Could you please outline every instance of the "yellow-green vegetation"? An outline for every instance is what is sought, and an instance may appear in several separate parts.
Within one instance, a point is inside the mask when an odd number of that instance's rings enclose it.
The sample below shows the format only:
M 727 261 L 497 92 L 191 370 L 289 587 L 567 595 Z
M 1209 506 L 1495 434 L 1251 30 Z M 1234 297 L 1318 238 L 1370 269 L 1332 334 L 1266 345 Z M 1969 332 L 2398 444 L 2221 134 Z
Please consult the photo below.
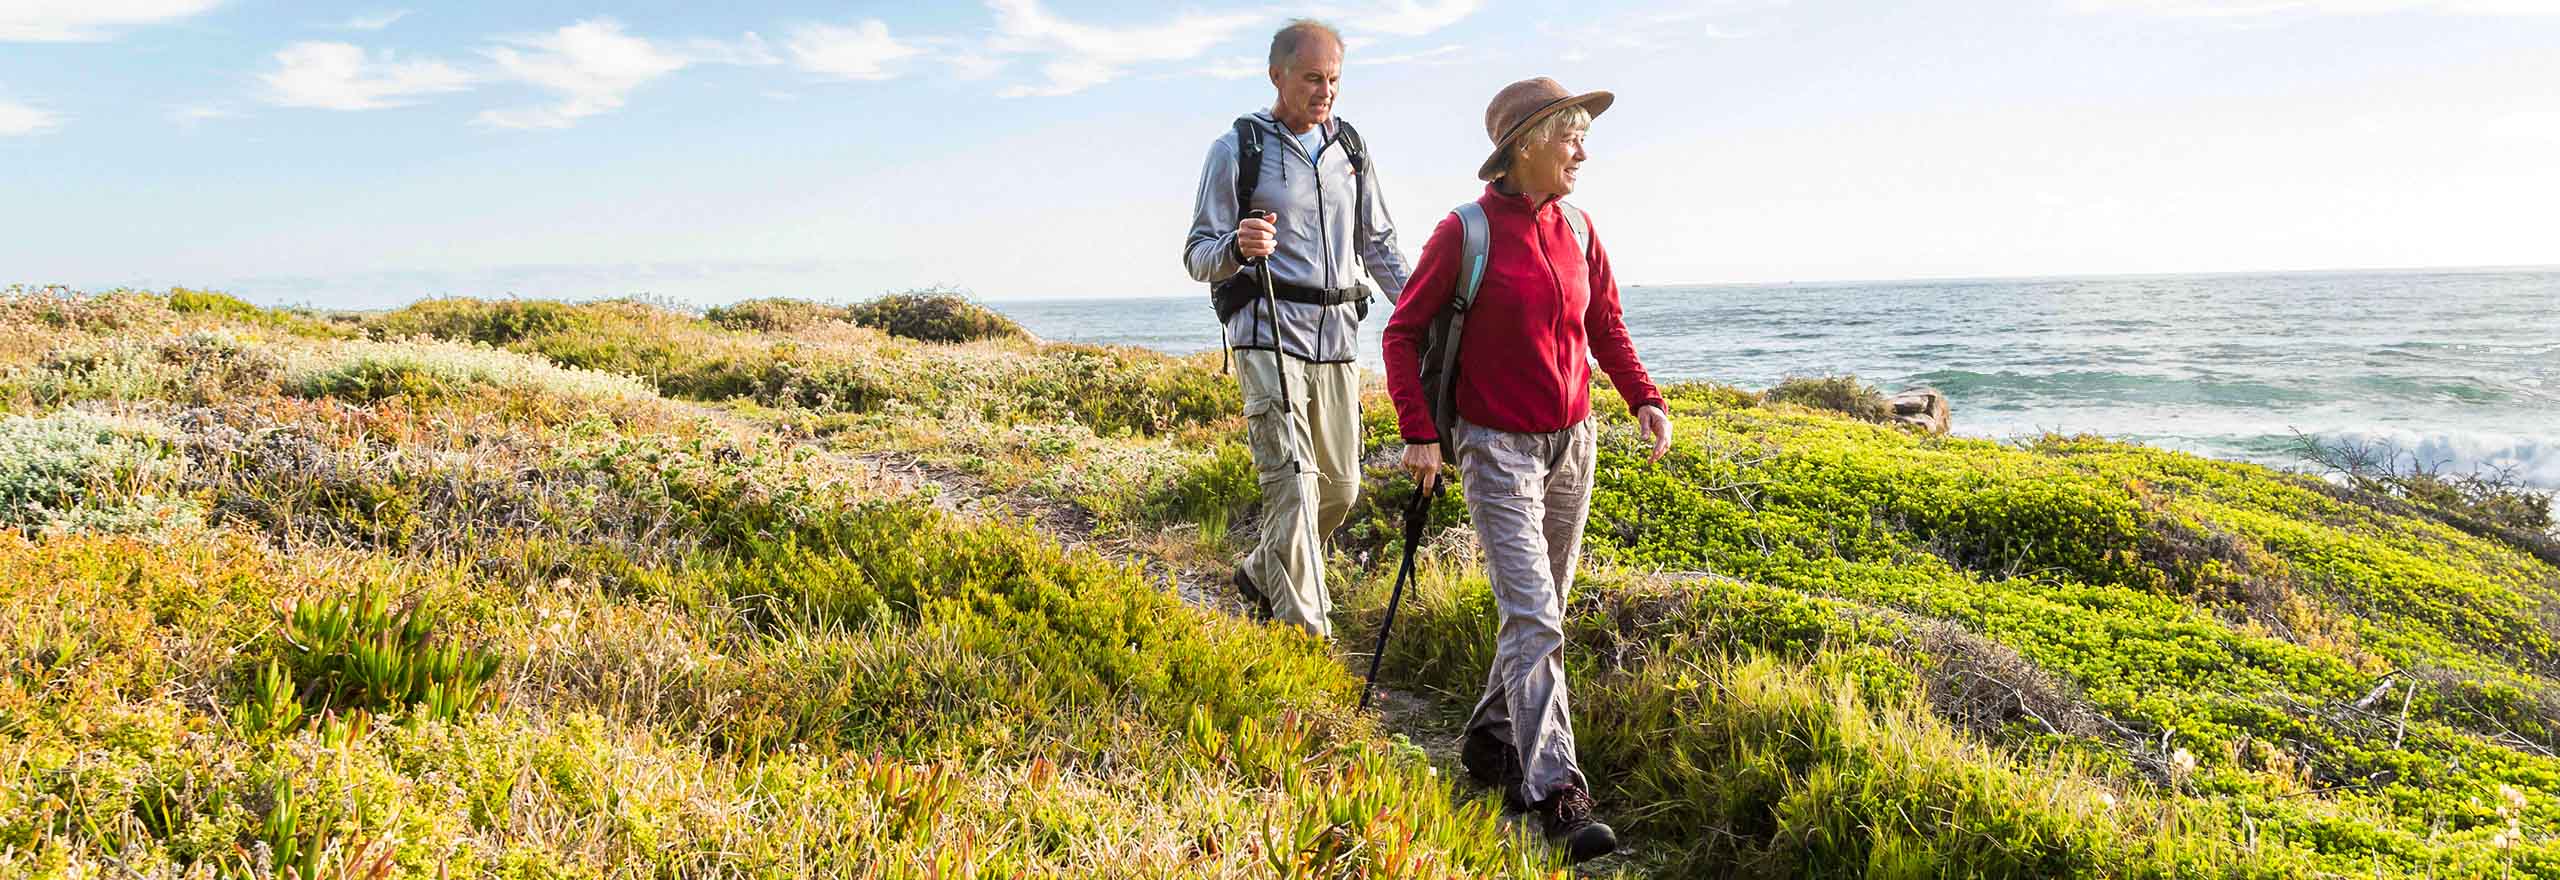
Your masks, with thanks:
M 1371 485 L 1332 558 L 1344 648 L 1188 605 L 1163 572 L 1214 585 L 1246 540 L 1257 490 L 1233 386 L 1213 359 L 1037 342 L 1012 332 L 926 343 L 848 307 L 761 299 L 698 315 L 649 303 L 439 300 L 357 320 L 265 310 L 220 295 L 28 291 L 0 299 L 0 599 L 0 874 L 876 876 L 1519 876 L 1553 872 L 1554 855 L 1350 704 L 1394 566 L 1394 514 L 1413 487 L 1384 464 L 1397 441 L 1385 400 L 1366 402 Z M 1763 396 L 1703 383 L 1668 388 L 1680 442 L 1662 463 L 1644 463 L 1623 414 L 1607 414 L 1584 576 L 1569 605 L 1576 726 L 1604 810 L 1634 850 L 1600 870 L 1665 877 L 2560 877 L 2560 568 L 2487 501 L 2318 479 L 2075 436 L 2012 444 L 1919 436 L 1834 414 L 1852 379 Z M 1495 618 L 1457 498 L 1447 496 L 1385 665 L 1389 683 L 1461 713 L 1485 675 Z
M 1659 465 L 1645 464 L 1621 418 L 1606 435 L 1590 531 L 1596 570 L 1572 602 L 1578 728 L 1601 787 L 1636 817 L 1635 832 L 1677 840 L 1668 858 L 1678 872 L 1903 876 L 2559 876 L 2560 696 L 2552 662 L 2560 625 L 2560 572 L 2520 547 L 2475 537 L 2425 515 L 2389 512 L 2317 479 L 2084 437 L 2048 437 L 2021 445 L 1916 435 L 1699 386 L 1670 391 L 1682 443 Z M 1427 582 L 1387 663 L 1412 685 L 1462 692 L 1481 679 L 1493 610 L 1480 580 L 1461 564 Z
M 0 300 L 0 313 L 27 322 L 0 347 L 0 510 L 0 842 L 0 876 L 847 876 L 851 877 L 1534 876 L 1553 859 L 1351 708 L 1358 683 L 1316 642 L 1186 605 L 1154 579 L 1007 518 L 956 515 L 802 428 L 857 434 L 880 409 L 823 405 L 813 398 L 702 397 L 720 407 L 659 395 L 669 378 L 792 363 L 844 378 L 907 359 L 891 379 L 979 363 L 1006 387 L 919 386 L 949 419 L 1124 418 L 1131 410 L 1084 409 L 1046 383 L 1212 383 L 1167 360 L 1015 343 L 928 349 L 850 326 L 815 341 L 732 333 L 701 319 L 636 304 L 438 303 L 369 320 L 365 340 L 315 339 L 231 308 L 180 308 L 172 297 L 35 291 Z M 528 352 L 546 344 L 590 356 L 653 351 L 672 369 L 635 375 Z M 1121 424 L 1111 436 L 1145 439 L 1153 426 Z M 1031 366 L 1094 365 L 1063 378 Z
M 1000 339 L 1022 339 L 1028 336 L 1014 321 L 951 290 L 925 290 L 889 295 L 851 306 L 837 306 L 800 300 L 773 298 L 752 299 L 707 310 L 704 317 L 731 330 L 792 331 L 825 321 L 843 321 L 880 330 L 894 336 L 926 342 L 961 343 Z

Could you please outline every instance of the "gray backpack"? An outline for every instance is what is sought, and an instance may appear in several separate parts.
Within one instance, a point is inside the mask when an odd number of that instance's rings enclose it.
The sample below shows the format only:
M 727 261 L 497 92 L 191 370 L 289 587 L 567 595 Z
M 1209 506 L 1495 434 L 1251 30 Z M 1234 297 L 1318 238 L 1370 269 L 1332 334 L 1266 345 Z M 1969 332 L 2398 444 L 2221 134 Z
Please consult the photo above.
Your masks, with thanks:
M 1440 450 L 1444 463 L 1457 464 L 1454 428 L 1457 418 L 1455 390 L 1458 368 L 1458 353 L 1468 312 L 1475 302 L 1483 277 L 1489 249 L 1489 226 L 1481 206 L 1474 201 L 1459 205 L 1453 212 L 1461 221 L 1463 246 L 1457 288 L 1447 306 L 1435 316 L 1425 336 L 1422 357 L 1422 384 L 1431 408 L 1432 419 L 1441 439 Z M 1558 203 L 1587 262 L 1590 256 L 1590 238 L 1586 215 L 1568 202 Z

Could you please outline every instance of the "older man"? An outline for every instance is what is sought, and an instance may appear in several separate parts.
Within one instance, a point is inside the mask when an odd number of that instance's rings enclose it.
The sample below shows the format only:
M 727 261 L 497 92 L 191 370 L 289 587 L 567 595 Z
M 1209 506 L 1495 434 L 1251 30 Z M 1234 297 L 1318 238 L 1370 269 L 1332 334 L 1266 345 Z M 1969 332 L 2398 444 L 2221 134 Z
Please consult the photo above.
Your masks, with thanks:
M 1400 294 L 1408 273 L 1366 149 L 1350 125 L 1334 117 L 1344 45 L 1332 27 L 1302 18 L 1277 31 L 1271 42 L 1268 75 L 1277 92 L 1270 108 L 1241 118 L 1209 148 L 1184 256 L 1191 277 L 1213 285 L 1213 300 L 1236 363 L 1263 502 L 1260 543 L 1239 564 L 1234 583 L 1256 610 L 1330 639 L 1330 597 L 1324 584 L 1323 539 L 1343 521 L 1359 490 L 1358 334 L 1375 286 L 1391 298 Z

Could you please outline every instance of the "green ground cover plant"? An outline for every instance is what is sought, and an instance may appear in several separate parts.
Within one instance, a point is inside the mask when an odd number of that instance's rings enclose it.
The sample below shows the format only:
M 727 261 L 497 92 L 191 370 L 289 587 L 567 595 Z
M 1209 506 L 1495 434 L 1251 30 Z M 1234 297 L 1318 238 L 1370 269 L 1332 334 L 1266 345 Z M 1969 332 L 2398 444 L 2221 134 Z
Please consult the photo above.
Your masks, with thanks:
M 1341 647 L 1186 604 L 1166 573 L 1216 576 L 1251 537 L 1258 492 L 1231 380 L 1208 358 L 993 337 L 930 343 L 865 326 L 851 307 L 763 299 L 700 314 L 639 301 L 440 300 L 358 318 L 271 311 L 218 294 L 15 290 L 0 299 L 0 595 L 0 874 L 246 876 L 1547 877 L 1561 866 L 1495 804 L 1351 707 L 1394 562 L 1397 514 L 1414 487 L 1392 467 L 1392 414 L 1373 388 L 1363 408 L 1370 484 L 1332 552 Z M 1577 726 L 1604 810 L 1634 846 L 1598 872 L 1663 877 L 2560 877 L 2560 571 L 2530 545 L 2439 515 L 2450 502 L 2077 436 L 2004 443 L 1916 435 L 1835 415 L 1825 404 L 1695 382 L 1666 388 L 1681 440 L 1662 463 L 1643 462 L 1624 414 L 1606 413 L 1585 574 L 1567 609 Z M 1390 685 L 1461 712 L 1484 676 L 1495 618 L 1458 497 L 1444 494 L 1385 667 Z M 1073 534 L 941 492 L 971 491 L 1077 525 Z
M 69 876 L 115 870 L 224 876 L 1382 876 L 1543 876 L 1553 860 L 1348 706 L 1357 685 L 1321 645 L 1186 605 L 1137 572 L 1005 519 L 963 519 L 859 474 L 841 455 L 636 384 L 475 342 L 327 341 L 241 330 L 242 345 L 285 366 L 267 382 L 203 401 L 158 382 L 69 407 L 6 416 L 16 507 L 43 513 L 0 527 L 0 610 L 0 864 L 8 875 Z M 197 531 L 175 539 L 52 515 L 168 496 L 203 511 Z M 187 327 L 188 318 L 144 313 L 124 326 Z M 60 339 L 55 349 L 112 347 L 111 334 Z M 30 352 L 11 367 L 42 373 L 49 352 Z

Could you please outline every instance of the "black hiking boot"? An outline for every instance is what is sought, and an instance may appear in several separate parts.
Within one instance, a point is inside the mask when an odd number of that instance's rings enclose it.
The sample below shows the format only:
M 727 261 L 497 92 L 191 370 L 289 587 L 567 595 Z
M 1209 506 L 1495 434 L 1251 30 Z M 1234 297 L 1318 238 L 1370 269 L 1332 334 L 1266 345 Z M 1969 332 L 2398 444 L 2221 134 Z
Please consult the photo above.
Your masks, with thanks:
M 1461 765 L 1478 784 L 1501 791 L 1507 808 L 1514 811 L 1525 811 L 1527 807 L 1520 794 L 1524 773 L 1516 748 L 1481 730 L 1469 730 L 1463 739 L 1460 754 Z
M 1234 585 L 1245 601 L 1250 618 L 1259 621 L 1267 621 L 1273 618 L 1272 612 L 1268 598 L 1257 587 L 1243 568 L 1239 567 L 1235 572 L 1232 580 Z
M 1618 847 L 1613 829 L 1595 819 L 1593 802 L 1589 794 L 1578 787 L 1568 784 L 1555 789 L 1550 797 L 1538 804 L 1535 811 L 1543 824 L 1545 837 L 1550 844 L 1564 848 L 1571 862 L 1580 863 L 1609 854 Z

